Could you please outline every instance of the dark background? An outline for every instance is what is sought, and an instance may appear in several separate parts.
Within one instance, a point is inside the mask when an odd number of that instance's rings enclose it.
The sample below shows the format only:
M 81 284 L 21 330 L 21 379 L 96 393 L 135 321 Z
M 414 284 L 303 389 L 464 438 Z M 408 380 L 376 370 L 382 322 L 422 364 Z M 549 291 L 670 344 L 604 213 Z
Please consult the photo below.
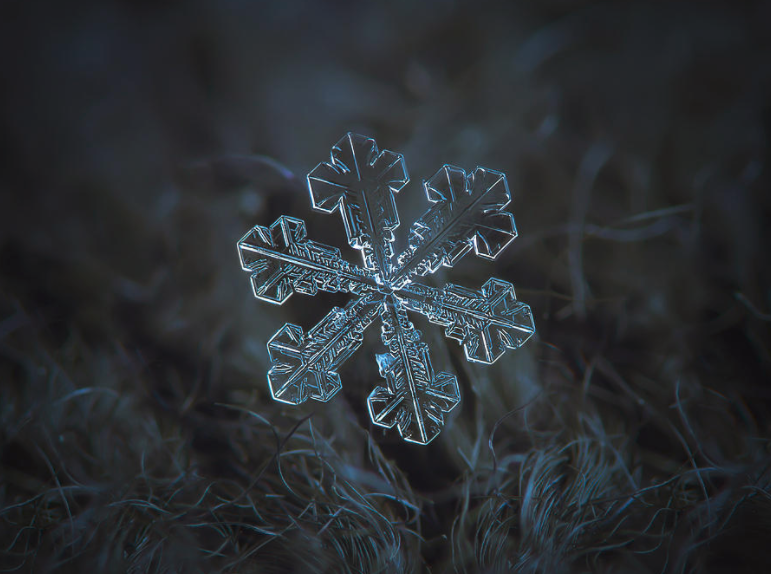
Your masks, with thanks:
M 548 0 L 540 2 L 2 2 L 0 10 L 0 567 L 22 571 L 339 571 L 712 572 L 768 572 L 771 530 L 770 405 L 769 139 L 771 127 L 771 2 L 595 2 Z M 456 372 L 464 401 L 429 448 L 405 445 L 396 432 L 372 428 L 364 402 L 377 381 L 377 330 L 341 372 L 345 390 L 329 403 L 290 408 L 273 402 L 267 390 L 265 342 L 288 320 L 308 329 L 344 296 L 294 297 L 281 308 L 252 299 L 246 274 L 240 270 L 234 244 L 253 225 L 267 225 L 283 214 L 305 219 L 312 239 L 339 246 L 352 261 L 339 217 L 312 213 L 303 179 L 347 130 L 362 133 L 405 156 L 412 183 L 398 195 L 402 234 L 426 206 L 420 183 L 444 164 L 498 169 L 507 173 L 520 236 L 494 264 L 470 257 L 433 277 L 437 286 L 449 281 L 477 288 L 491 275 L 511 282 L 534 311 L 538 335 L 491 367 L 468 364 L 457 344 L 418 318 L 437 368 Z

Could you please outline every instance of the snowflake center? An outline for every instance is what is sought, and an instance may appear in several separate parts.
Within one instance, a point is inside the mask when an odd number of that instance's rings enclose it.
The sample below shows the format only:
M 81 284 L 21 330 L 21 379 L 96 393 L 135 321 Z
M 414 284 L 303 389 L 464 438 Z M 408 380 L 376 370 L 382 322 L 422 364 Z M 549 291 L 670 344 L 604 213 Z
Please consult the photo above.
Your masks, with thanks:
M 379 283 L 379 291 L 385 295 L 390 295 L 397 291 L 396 287 L 389 281 Z

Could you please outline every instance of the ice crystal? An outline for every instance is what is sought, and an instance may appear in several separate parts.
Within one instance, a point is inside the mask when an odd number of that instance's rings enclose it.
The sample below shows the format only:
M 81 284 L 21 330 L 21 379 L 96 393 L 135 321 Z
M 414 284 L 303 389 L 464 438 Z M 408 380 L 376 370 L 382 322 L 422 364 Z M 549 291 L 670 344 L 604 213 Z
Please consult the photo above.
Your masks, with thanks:
M 314 296 L 318 291 L 350 293 L 353 297 L 343 309 L 335 307 L 306 334 L 301 327 L 287 322 L 267 343 L 271 364 L 267 379 L 274 399 L 295 405 L 310 399 L 329 401 L 342 387 L 338 369 L 361 346 L 365 329 L 378 319 L 381 325 L 381 338 L 388 352 L 377 355 L 379 370 L 386 383 L 369 394 L 368 407 L 373 424 L 389 428 L 396 426 L 405 440 L 426 445 L 438 435 L 444 422 L 443 415 L 459 404 L 460 396 L 456 375 L 446 372 L 435 373 L 423 337 L 410 321 L 407 311 L 421 313 L 431 322 L 445 327 L 445 335 L 460 342 L 469 361 L 492 364 L 508 349 L 520 347 L 535 331 L 530 306 L 517 301 L 512 284 L 491 277 L 478 292 L 450 283 L 440 290 L 416 280 L 434 272 L 441 266 L 451 267 L 470 251 L 483 258 L 495 259 L 517 235 L 513 215 L 505 210 L 511 199 L 504 173 L 480 167 L 468 174 L 462 169 L 447 164 L 423 184 L 431 207 L 410 228 L 406 250 L 396 257 L 393 250 L 394 230 L 400 225 L 394 197 L 409 181 L 403 156 L 387 150 L 379 151 L 373 139 L 349 133 L 333 146 L 330 161 L 318 164 L 307 176 L 313 209 L 326 213 L 341 212 L 349 245 L 362 252 L 363 266 L 353 265 L 342 258 L 338 249 L 307 239 L 304 221 L 283 215 L 269 227 L 256 226 L 237 243 L 243 269 L 249 272 L 256 298 L 281 305 L 295 292 Z

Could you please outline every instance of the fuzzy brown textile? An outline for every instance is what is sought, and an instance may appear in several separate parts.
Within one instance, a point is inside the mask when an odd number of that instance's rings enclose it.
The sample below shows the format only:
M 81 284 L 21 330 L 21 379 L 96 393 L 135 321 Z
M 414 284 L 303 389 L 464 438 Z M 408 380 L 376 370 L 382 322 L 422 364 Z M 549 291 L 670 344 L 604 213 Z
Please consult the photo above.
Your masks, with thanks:
M 771 232 L 771 2 L 379 2 L 6 2 L 0 8 L 0 570 L 19 572 L 495 572 L 738 573 L 771 571 Z M 537 337 L 491 366 L 470 364 L 438 327 L 421 324 L 437 368 L 457 372 L 463 398 L 439 438 L 427 447 L 409 445 L 369 422 L 364 400 L 380 379 L 373 355 L 382 348 L 374 332 L 341 372 L 344 389 L 331 403 L 289 407 L 270 400 L 266 340 L 286 321 L 308 328 L 345 298 L 296 296 L 282 308 L 255 301 L 236 254 L 236 242 L 253 224 L 269 225 L 281 214 L 303 218 L 313 239 L 347 249 L 340 219 L 311 212 L 303 177 L 347 130 L 362 133 L 406 156 L 412 181 L 398 196 L 402 234 L 426 205 L 420 183 L 444 163 L 507 172 L 520 236 L 494 264 L 470 257 L 432 279 L 478 288 L 490 275 L 512 282 L 536 315 Z

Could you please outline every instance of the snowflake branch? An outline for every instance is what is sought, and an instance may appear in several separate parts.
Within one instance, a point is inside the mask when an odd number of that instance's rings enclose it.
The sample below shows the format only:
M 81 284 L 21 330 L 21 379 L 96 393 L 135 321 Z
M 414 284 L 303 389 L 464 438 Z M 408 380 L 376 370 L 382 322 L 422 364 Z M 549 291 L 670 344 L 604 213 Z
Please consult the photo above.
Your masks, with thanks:
M 335 307 L 315 326 L 305 335 L 300 326 L 288 323 L 274 335 L 268 343 L 268 350 L 272 366 L 268 373 L 269 384 L 273 397 L 277 400 L 297 405 L 311 398 L 325 403 L 341 389 L 341 382 L 337 370 L 361 345 L 364 331 L 377 318 L 379 307 L 379 298 L 373 294 L 351 301 L 342 309 Z
M 513 285 L 507 282 L 492 278 L 477 292 L 451 283 L 440 289 L 416 283 L 407 284 L 398 294 L 406 309 L 423 314 L 433 323 L 446 327 L 445 335 L 460 342 L 463 346 L 467 360 L 488 364 L 495 362 L 506 350 L 518 348 L 532 336 L 535 331 L 533 316 L 529 306 L 517 301 Z
M 396 425 L 404 440 L 426 445 L 437 436 L 444 424 L 443 413 L 448 412 L 458 404 L 460 397 L 456 376 L 446 372 L 434 373 L 426 344 L 420 340 L 421 334 L 408 319 L 405 310 L 394 296 L 390 296 L 381 307 L 382 339 L 389 352 L 377 356 L 381 374 L 386 380 L 387 386 L 377 387 L 368 397 L 368 406 L 373 424 L 390 428 Z
M 411 226 L 407 249 L 397 258 L 398 268 L 392 277 L 392 283 L 399 288 L 415 275 L 425 276 L 434 272 L 442 265 L 452 267 L 467 253 L 473 249 L 478 256 L 494 260 L 500 253 L 517 235 L 512 214 L 503 210 L 510 203 L 510 195 L 504 174 L 479 167 L 468 176 L 463 169 L 446 165 L 424 183 L 426 194 L 433 206 Z
M 361 250 L 366 268 L 377 272 L 381 279 L 390 275 L 393 253 L 393 230 L 398 227 L 399 221 L 394 196 L 409 180 L 402 155 L 387 150 L 379 151 L 374 140 L 360 135 L 349 133 L 332 148 L 331 160 L 320 164 L 307 175 L 313 208 L 327 214 L 339 210 L 342 215 L 349 243 L 353 248 Z
M 297 292 L 308 295 L 315 295 L 318 290 L 329 292 L 349 292 L 355 294 L 363 294 L 376 290 L 377 284 L 372 273 L 345 261 L 338 249 L 308 240 L 304 221 L 282 215 L 270 228 L 256 226 L 239 241 L 238 248 L 243 269 L 250 272 L 255 296 L 262 300 L 276 304 L 283 304 L 292 293 Z

